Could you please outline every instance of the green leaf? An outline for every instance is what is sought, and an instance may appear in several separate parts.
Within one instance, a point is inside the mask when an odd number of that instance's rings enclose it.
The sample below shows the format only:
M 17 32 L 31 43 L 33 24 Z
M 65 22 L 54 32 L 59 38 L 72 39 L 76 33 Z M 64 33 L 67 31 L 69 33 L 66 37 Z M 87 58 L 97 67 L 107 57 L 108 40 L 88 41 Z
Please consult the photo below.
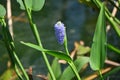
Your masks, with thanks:
M 90 50 L 90 48 L 88 47 L 82 46 L 84 45 L 79 45 L 77 52 L 77 55 L 83 55 L 89 52 Z
M 0 17 L 3 18 L 5 16 L 6 12 L 5 8 L 0 4 Z
M 48 54 L 56 57 L 64 60 L 68 62 L 71 62 L 72 60 L 69 56 L 62 52 L 59 52 L 50 50 L 44 49 L 37 45 L 31 43 L 27 43 L 21 42 L 23 44 L 27 46 L 35 49 L 39 51 L 42 51 Z
M 61 73 L 61 66 L 59 62 L 58 64 L 58 58 L 55 58 L 53 61 L 52 66 L 51 66 L 54 74 L 55 74 L 56 79 L 59 80 Z M 48 74 L 48 80 L 52 80 L 50 76 L 50 74 Z
M 120 26 L 119 22 L 120 23 L 118 19 L 117 18 L 112 16 L 112 15 L 109 11 L 107 7 L 105 7 L 105 13 L 106 17 L 112 26 L 119 37 L 120 37 L 120 31 L 119 24 Z M 101 8 L 102 2 L 99 0 L 93 0 L 93 2 L 99 7 L 97 8 Z
M 33 0 L 32 6 L 32 10 L 34 11 L 38 11 L 41 10 L 44 5 L 45 1 L 46 0 Z
M 78 58 L 74 61 L 74 63 L 78 71 L 80 71 L 85 64 L 89 61 L 89 57 L 84 57 L 82 56 Z M 75 75 L 70 66 L 68 66 L 64 71 L 62 75 L 61 76 L 60 80 L 71 80 L 74 76 L 75 78 Z
M 104 66 L 104 62 L 106 57 L 106 45 L 105 47 L 106 41 L 106 33 L 105 18 L 105 11 L 104 4 L 102 4 L 102 5 L 98 19 L 96 26 L 95 32 L 94 35 L 93 42 L 90 55 L 90 65 L 93 70 L 99 70 Z
M 10 80 L 11 77 L 15 77 L 16 75 L 13 74 L 15 73 L 13 69 L 8 69 L 0 76 L 0 80 Z M 13 76 L 13 75 L 14 75 L 15 76 Z
M 32 0 L 24 0 L 27 7 L 27 8 L 32 9 Z M 20 9 L 25 10 L 24 3 L 23 5 L 23 0 L 17 0 L 17 1 L 20 5 Z
M 29 10 L 37 11 L 41 10 L 45 2 L 45 0 L 24 0 L 27 8 L 31 9 Z M 23 0 L 18 0 L 16 1 L 20 4 L 20 8 L 23 10 L 25 10 L 24 3 L 23 5 Z

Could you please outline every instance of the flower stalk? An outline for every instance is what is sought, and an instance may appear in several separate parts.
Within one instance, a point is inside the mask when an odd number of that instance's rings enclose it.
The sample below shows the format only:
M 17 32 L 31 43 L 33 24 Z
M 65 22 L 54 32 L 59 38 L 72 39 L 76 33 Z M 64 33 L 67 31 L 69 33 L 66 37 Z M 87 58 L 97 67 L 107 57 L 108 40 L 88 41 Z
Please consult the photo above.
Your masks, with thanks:
M 57 38 L 59 44 L 60 42 L 61 46 L 63 44 L 67 55 L 70 56 L 69 53 L 67 45 L 67 38 L 64 24 L 60 21 L 58 21 L 55 25 L 54 27 L 55 31 L 56 38 Z M 81 79 L 75 66 L 73 61 L 69 62 L 68 63 L 75 74 L 78 80 L 82 80 Z

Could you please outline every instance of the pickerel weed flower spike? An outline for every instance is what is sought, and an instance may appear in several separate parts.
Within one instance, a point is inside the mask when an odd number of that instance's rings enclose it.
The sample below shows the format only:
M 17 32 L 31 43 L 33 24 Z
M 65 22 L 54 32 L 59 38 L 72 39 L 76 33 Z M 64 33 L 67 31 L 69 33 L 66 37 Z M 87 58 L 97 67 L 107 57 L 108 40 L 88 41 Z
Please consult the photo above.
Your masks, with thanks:
M 58 41 L 58 43 L 63 44 L 64 42 L 65 33 L 65 29 L 64 24 L 60 21 L 59 21 L 54 25 L 55 33 L 56 37 Z

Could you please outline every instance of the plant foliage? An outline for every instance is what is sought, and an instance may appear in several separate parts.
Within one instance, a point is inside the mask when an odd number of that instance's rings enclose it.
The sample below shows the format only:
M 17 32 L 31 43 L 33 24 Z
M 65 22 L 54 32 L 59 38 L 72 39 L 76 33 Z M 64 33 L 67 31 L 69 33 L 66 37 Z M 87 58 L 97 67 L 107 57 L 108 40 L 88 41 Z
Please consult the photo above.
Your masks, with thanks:
M 95 31 L 94 35 L 93 42 L 91 49 L 90 58 L 90 64 L 92 69 L 95 70 L 101 70 L 99 69 L 103 68 L 105 59 L 106 57 L 106 44 L 105 46 L 106 42 L 106 32 L 105 17 L 105 8 L 103 3 L 102 5 L 99 16 L 97 22 Z

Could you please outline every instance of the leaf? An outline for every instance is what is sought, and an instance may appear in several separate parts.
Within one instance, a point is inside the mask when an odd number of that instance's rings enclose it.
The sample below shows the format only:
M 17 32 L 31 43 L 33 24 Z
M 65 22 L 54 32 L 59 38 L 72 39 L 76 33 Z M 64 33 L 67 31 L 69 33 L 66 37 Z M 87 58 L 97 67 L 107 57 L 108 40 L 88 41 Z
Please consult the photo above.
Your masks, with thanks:
M 41 10 L 44 5 L 45 1 L 46 0 L 33 0 L 32 6 L 32 10 L 34 11 L 38 11 Z
M 32 0 L 24 0 L 27 7 L 27 8 L 32 9 Z M 20 9 L 25 10 L 24 3 L 23 5 L 23 0 L 17 0 L 17 1 L 20 5 Z
M 70 66 L 68 66 L 64 71 L 62 75 L 61 76 L 60 80 L 71 80 L 74 76 L 75 78 L 75 75 Z M 80 71 L 85 64 L 89 61 L 89 57 L 81 57 L 77 58 L 74 62 L 74 63 L 78 71 Z
M 50 50 L 44 49 L 37 45 L 30 43 L 25 43 L 21 41 L 21 43 L 27 46 L 35 49 L 39 51 L 42 51 L 48 54 L 56 57 L 64 60 L 68 62 L 71 62 L 72 60 L 69 56 L 62 52 L 59 52 Z
M 77 52 L 77 55 L 83 55 L 89 52 L 90 50 L 90 48 L 88 47 L 82 46 L 84 45 L 79 45 Z
M 91 51 L 90 56 L 90 65 L 93 70 L 99 70 L 104 66 L 104 62 L 106 57 L 106 45 L 105 47 L 106 41 L 106 30 L 105 26 L 106 28 L 105 23 L 105 11 L 104 4 L 102 4 L 102 5 L 98 19 L 96 26 L 96 27 L 93 40 Z
M 52 66 L 51 66 L 54 74 L 57 80 L 60 78 L 61 72 L 61 66 L 59 62 L 58 64 L 58 58 L 55 58 L 53 61 Z M 52 80 L 50 76 L 50 74 L 48 74 L 48 80 Z
M 6 14 L 6 10 L 0 3 L 0 16 L 1 18 L 5 16 Z
M 0 76 L 0 80 L 10 80 L 10 78 L 12 78 L 16 76 L 14 73 L 15 73 L 13 69 L 8 69 Z
M 107 7 L 105 7 L 105 13 L 106 17 L 112 26 L 115 31 L 120 38 L 120 33 L 119 20 L 115 17 L 113 17 L 111 13 L 109 11 Z M 97 8 L 101 8 L 102 2 L 98 0 L 93 0 L 93 2 L 99 7 Z
M 36 11 L 37 11 L 41 10 L 45 2 L 45 0 L 24 0 L 27 7 L 28 8 L 31 10 Z M 25 10 L 25 8 L 23 4 L 23 0 L 18 0 L 16 1 L 20 4 L 20 8 L 23 10 Z

